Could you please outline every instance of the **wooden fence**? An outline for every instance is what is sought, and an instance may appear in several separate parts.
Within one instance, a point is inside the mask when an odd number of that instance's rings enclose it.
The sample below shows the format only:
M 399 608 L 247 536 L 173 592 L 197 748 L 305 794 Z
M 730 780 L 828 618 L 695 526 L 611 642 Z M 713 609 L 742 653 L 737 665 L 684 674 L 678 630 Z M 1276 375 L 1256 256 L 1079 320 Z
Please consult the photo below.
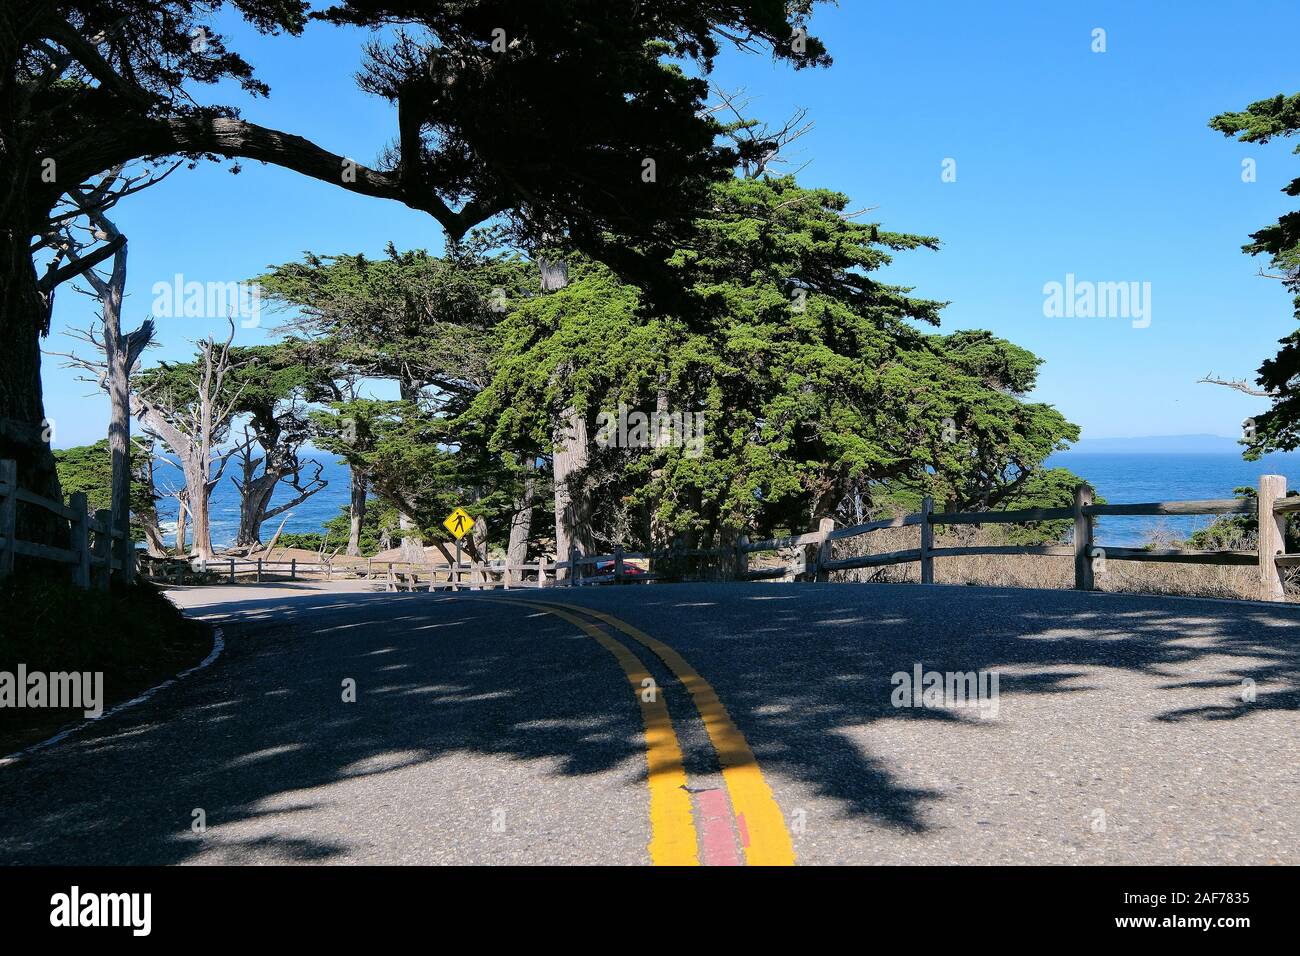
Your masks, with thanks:
M 1285 554 L 1285 515 L 1300 511 L 1300 496 L 1287 498 L 1285 476 L 1263 475 L 1260 480 L 1257 499 L 1236 498 L 1121 504 L 1095 504 L 1090 486 L 1077 486 L 1072 507 L 959 513 L 936 511 L 932 499 L 924 499 L 920 513 L 839 529 L 825 521 L 819 531 L 795 537 L 740 544 L 737 549 L 746 552 L 806 546 L 803 575 L 824 581 L 830 572 L 918 562 L 921 583 L 933 583 L 935 558 L 981 555 L 1027 555 L 1073 557 L 1076 590 L 1095 590 L 1095 573 L 1108 561 L 1136 561 L 1259 566 L 1259 598 L 1271 601 L 1285 601 L 1285 568 L 1300 566 L 1300 554 Z M 1095 519 L 1105 516 L 1167 516 L 1253 514 L 1259 516 L 1258 548 L 1250 551 L 1099 547 L 1095 544 Z M 1071 545 L 934 547 L 934 526 L 951 525 L 1017 524 L 1058 520 L 1073 520 L 1073 541 Z M 916 525 L 919 530 L 918 548 L 835 560 L 831 559 L 831 543 L 885 529 Z M 781 569 L 750 572 L 742 566 L 738 576 L 748 580 L 789 575 Z
M 96 511 L 93 516 L 89 513 L 86 494 L 72 493 L 66 506 L 18 487 L 16 462 L 0 459 L 0 579 L 14 572 L 19 556 L 70 566 L 72 582 L 79 587 L 107 590 L 112 571 L 120 571 L 127 582 L 133 580 L 135 572 L 134 550 L 127 547 L 125 561 L 114 556 L 113 541 L 123 541 L 129 530 L 111 527 L 111 513 L 107 510 Z M 69 523 L 69 548 L 20 540 L 17 536 L 19 506 L 37 508 Z
M 1300 554 L 1285 554 L 1285 516 L 1300 511 L 1300 496 L 1288 497 L 1284 476 L 1262 475 L 1257 497 L 1097 505 L 1087 484 L 1077 487 L 1072 507 L 1003 511 L 943 512 L 927 497 L 918 513 L 841 528 L 825 518 L 815 532 L 755 541 L 742 537 L 729 548 L 627 552 L 620 545 L 607 555 L 570 555 L 568 561 L 554 562 L 545 559 L 514 565 L 503 562 L 463 562 L 454 566 L 373 560 L 313 564 L 263 559 L 216 559 L 203 566 L 179 559 L 145 559 L 145 573 L 153 579 L 183 583 L 186 574 L 196 571 L 204 581 L 217 576 L 233 584 L 240 580 L 360 578 L 384 582 L 389 590 L 544 587 L 634 583 L 691 577 L 738 580 L 827 580 L 833 572 L 917 563 L 921 583 L 933 583 L 935 559 L 977 555 L 1035 555 L 1073 558 L 1075 589 L 1095 590 L 1095 573 L 1109 560 L 1258 566 L 1260 599 L 1285 601 L 1285 569 L 1300 566 Z M 17 489 L 11 462 L 0 462 L 0 576 L 12 567 L 15 553 L 73 564 L 75 579 L 106 586 L 109 557 L 106 511 L 86 517 L 84 497 L 75 495 L 67 508 Z M 1259 517 L 1258 548 L 1250 551 L 1097 547 L 1094 523 L 1103 516 L 1174 516 L 1255 514 Z M 1070 545 L 935 547 L 935 527 L 949 525 L 1015 524 L 1072 520 L 1074 538 Z M 18 502 L 44 508 L 72 522 L 72 550 L 13 541 L 14 515 Z M 918 528 L 917 547 L 885 553 L 834 559 L 833 543 L 900 526 Z M 750 568 L 752 555 L 785 551 L 795 558 L 773 567 Z M 630 562 L 649 562 L 650 571 Z
M 733 548 L 628 553 L 619 545 L 610 554 L 583 556 L 573 553 L 567 562 L 508 565 L 500 563 L 421 567 L 387 561 L 384 577 L 390 590 L 479 588 L 634 583 L 686 576 L 682 566 L 704 559 L 696 574 L 717 579 L 754 580 L 827 580 L 832 572 L 916 563 L 922 583 L 934 583 L 934 560 L 948 557 L 1023 555 L 1073 558 L 1076 590 L 1095 590 L 1095 574 L 1109 561 L 1159 562 L 1258 566 L 1260 599 L 1285 601 L 1285 569 L 1300 566 L 1300 554 L 1285 554 L 1285 521 L 1288 514 L 1300 512 L 1300 496 L 1287 497 L 1285 476 L 1262 475 L 1257 497 L 1097 505 L 1087 484 L 1076 488 L 1072 507 L 976 512 L 942 512 L 927 497 L 918 513 L 841 528 L 825 518 L 816 532 L 754 541 L 742 536 Z M 1096 519 L 1106 516 L 1181 516 L 1257 514 L 1259 527 L 1257 550 L 1216 550 L 1100 547 L 1095 544 Z M 1072 520 L 1074 540 L 1069 545 L 934 547 L 936 526 L 1021 523 Z M 918 528 L 917 548 L 834 560 L 833 543 L 900 526 Z M 758 552 L 796 552 L 796 560 L 777 566 L 750 570 L 751 556 Z M 638 559 L 677 566 L 672 574 L 631 572 L 627 562 Z M 558 580 L 557 570 L 568 570 L 567 581 Z M 599 574 L 587 573 L 603 565 L 609 566 Z

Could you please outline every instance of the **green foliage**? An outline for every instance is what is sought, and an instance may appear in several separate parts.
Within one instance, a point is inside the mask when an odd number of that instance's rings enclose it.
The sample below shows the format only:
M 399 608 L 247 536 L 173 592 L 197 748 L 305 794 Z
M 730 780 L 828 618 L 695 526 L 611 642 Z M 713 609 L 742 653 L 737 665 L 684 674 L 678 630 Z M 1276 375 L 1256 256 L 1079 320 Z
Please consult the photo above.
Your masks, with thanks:
M 321 378 L 328 374 L 328 369 L 306 363 L 290 342 L 247 347 L 232 346 L 229 350 L 230 368 L 223 380 L 221 393 L 214 397 L 219 405 L 232 407 L 233 418 L 248 416 L 255 432 L 277 437 L 281 432 L 303 429 L 306 419 L 294 405 L 297 400 L 310 400 L 321 392 Z M 202 372 L 200 357 L 184 362 L 164 362 L 136 374 L 136 386 L 150 391 L 166 409 L 185 409 L 199 399 L 195 384 Z M 214 434 L 214 442 L 222 442 L 229 433 L 229 424 Z
M 390 246 L 385 260 L 372 261 L 360 256 L 306 257 L 304 262 L 278 266 L 260 280 L 278 301 L 301 310 L 294 327 L 304 335 L 285 344 L 304 363 L 328 369 L 337 386 L 318 388 L 314 396 L 328 405 L 311 416 L 314 444 L 336 454 L 366 479 L 379 497 L 413 519 L 426 541 L 449 541 L 440 521 L 457 504 L 486 519 L 492 540 L 503 541 L 509 526 L 508 515 L 517 486 L 518 460 L 488 450 L 482 429 L 470 423 L 453 429 L 450 424 L 487 382 L 496 328 L 513 304 L 537 294 L 537 268 L 516 255 L 499 255 L 493 234 L 483 232 L 449 244 L 446 255 L 434 258 L 422 250 L 400 253 Z M 355 383 L 360 378 L 396 380 L 402 397 L 398 402 L 357 397 Z
M 771 146 L 765 141 L 730 149 L 717 145 L 724 128 L 705 107 L 711 70 L 723 44 L 746 50 L 767 49 L 775 59 L 799 68 L 830 63 L 825 46 L 804 29 L 816 0 L 664 0 L 632 6 L 601 0 L 452 0 L 423 3 L 346 0 L 313 11 L 304 0 L 233 0 L 206 5 L 179 0 L 86 0 L 7 18 L 8 95 L 0 98 L 0 147 L 16 204 L 8 215 L 15 223 L 48 224 L 61 198 L 109 168 L 176 155 L 193 163 L 219 157 L 267 162 L 428 213 L 443 226 L 453 244 L 483 222 L 499 221 L 517 246 L 535 253 L 560 238 L 622 269 L 662 277 L 662 256 L 684 239 L 712 184 Z M 363 90 L 387 99 L 397 120 L 393 143 L 376 166 L 338 179 L 339 158 L 297 135 L 239 121 L 237 107 L 217 102 L 200 85 L 264 96 L 270 90 L 211 26 L 218 13 L 234 13 L 259 32 L 299 34 L 309 18 L 373 32 L 358 80 Z M 37 288 L 37 269 L 21 269 L 0 332 L 0 356 L 18 356 L 4 368 L 16 381 L 0 391 L 0 416 L 33 424 L 40 419 L 39 370 L 28 358 L 49 327 L 48 290 Z M 14 238 L 39 257 L 48 256 L 54 242 L 43 224 L 36 245 Z M 48 462 L 20 447 L 25 470 L 45 471 Z M 44 174 L 50 157 L 59 159 L 58 182 Z
M 319 393 L 321 375 L 328 371 L 313 367 L 302 361 L 289 344 L 277 343 L 260 346 L 230 348 L 232 367 L 226 382 L 226 399 L 234 402 L 234 414 L 249 416 L 256 431 L 268 435 L 305 427 L 306 418 L 295 405 L 296 401 L 305 400 Z
M 351 522 L 349 505 L 343 505 L 338 514 L 324 523 L 323 532 L 284 532 L 280 537 L 278 546 L 288 548 L 299 548 L 318 552 L 322 550 L 329 555 L 337 549 L 344 554 L 350 535 Z M 370 499 L 367 504 L 359 536 L 359 547 L 362 556 L 372 556 L 380 551 L 380 541 L 386 531 L 391 538 L 397 534 L 397 514 L 392 508 L 375 499 Z
M 981 508 L 979 504 L 961 504 L 936 498 L 935 511 L 989 510 L 989 512 L 1031 509 L 1068 508 L 1073 506 L 1074 489 L 1082 482 L 1080 478 L 1065 468 L 1036 469 L 1026 472 L 1024 479 L 992 508 Z M 1023 546 L 1065 541 L 1073 531 L 1073 519 L 1059 520 L 1013 524 L 991 523 L 983 526 L 985 536 L 1001 544 Z M 919 512 L 927 482 L 891 481 L 882 484 L 874 491 L 873 498 L 877 515 L 895 515 Z M 1107 499 L 1095 494 L 1094 503 L 1105 504 Z
M 371 260 L 361 255 L 318 256 L 307 252 L 302 263 L 281 264 L 256 280 L 275 302 L 300 311 L 290 325 L 308 337 L 286 343 L 302 362 L 309 355 L 317 367 L 331 368 L 341 376 L 384 377 L 399 381 L 409 399 L 422 387 L 432 386 L 453 399 L 475 392 L 484 383 L 492 330 L 511 301 L 536 292 L 536 269 L 517 256 L 494 254 L 495 235 L 478 231 L 462 242 L 449 242 L 445 256 L 435 257 L 422 250 L 399 252 L 390 244 L 385 259 Z M 334 392 L 334 401 L 345 396 Z
M 466 417 L 484 424 L 493 449 L 546 455 L 559 412 L 570 405 L 586 416 L 592 434 L 597 413 L 624 404 L 647 413 L 662 399 L 670 409 L 704 413 L 707 437 L 698 456 L 683 447 L 596 449 L 584 479 L 607 537 L 635 528 L 639 537 L 682 537 L 702 543 L 781 528 L 805 528 L 816 516 L 836 513 L 850 498 L 870 499 L 889 483 L 909 483 L 947 501 L 993 505 L 1015 498 L 1046 456 L 1077 436 L 1078 430 L 1049 406 L 1024 403 L 1018 396 L 1033 387 L 1038 358 L 983 331 L 927 336 L 911 323 L 937 324 L 941 304 L 871 278 L 897 251 L 938 247 L 933 238 L 896 233 L 844 216 L 848 198 L 826 190 L 810 190 L 786 179 L 733 180 L 716 186 L 693 243 L 683 247 L 670 262 L 689 300 L 681 312 L 663 312 L 660 301 L 587 260 L 572 260 L 568 287 L 523 303 L 502 323 L 493 380 Z M 1035 495 L 1056 495 L 1056 481 L 1039 480 Z
M 487 0 L 419 5 L 413 18 L 409 4 L 347 0 L 317 15 L 337 23 L 371 26 L 397 19 L 418 26 L 371 55 L 361 78 L 363 88 L 401 106 L 403 167 L 423 161 L 413 172 L 445 199 L 473 196 L 490 209 L 508 209 L 515 241 L 533 249 L 562 234 L 590 253 L 626 261 L 640 258 L 624 236 L 664 249 L 682 236 L 691 212 L 704 204 L 709 183 L 727 175 L 737 162 L 737 151 L 716 146 L 720 124 L 702 108 L 708 93 L 707 77 L 724 36 L 737 36 L 743 48 L 769 48 L 774 57 L 799 67 L 830 62 L 822 43 L 809 36 L 800 53 L 790 39 L 813 6 L 812 0 L 659 0 L 629 8 L 606 0 Z M 498 28 L 510 50 L 491 48 Z M 645 159 L 655 161 L 654 177 L 645 179 Z
M 1256 538 L 1259 528 L 1257 510 L 1252 508 L 1251 512 L 1218 516 L 1208 527 L 1194 531 L 1187 540 L 1187 546 L 1192 549 L 1205 550 L 1235 549 L 1254 546 L 1242 544 Z M 1285 529 L 1286 553 L 1300 552 L 1300 522 L 1296 521 L 1294 515 L 1287 515 Z M 1234 496 L 1253 500 L 1257 498 L 1257 489 L 1250 486 L 1234 488 Z M 1294 496 L 1298 492 L 1292 491 L 1288 496 Z
M 81 492 L 87 495 L 88 508 L 92 511 L 109 509 L 111 505 L 112 466 L 108 440 L 104 439 L 88 446 L 80 446 L 53 451 L 61 487 L 65 495 Z M 157 496 L 149 484 L 143 466 L 148 463 L 144 456 L 149 453 L 136 449 L 133 454 L 133 470 L 130 500 L 130 510 L 132 518 L 132 538 L 136 541 L 144 540 L 143 532 L 137 525 L 136 519 L 139 514 L 152 509 Z
M 512 471 L 501 456 L 487 451 L 481 442 L 467 441 L 451 431 L 449 419 L 420 402 L 360 399 L 332 404 L 330 411 L 318 411 L 312 416 L 318 432 L 317 447 L 338 455 L 351 467 L 366 475 L 377 496 L 415 521 L 425 542 L 452 541 L 441 522 L 457 505 L 462 506 L 474 516 L 486 519 L 492 540 L 500 541 L 507 532 L 514 489 L 511 479 Z
M 1258 371 L 1257 384 L 1273 395 L 1270 410 L 1255 417 L 1254 436 L 1248 442 L 1244 457 L 1254 461 L 1264 453 L 1277 450 L 1292 450 L 1300 446 L 1300 328 L 1279 340 L 1280 348 L 1275 357 L 1265 360 Z M 1250 104 L 1245 111 L 1219 114 L 1210 121 L 1211 128 L 1244 142 L 1265 144 L 1275 137 L 1288 138 L 1300 131 L 1300 93 L 1282 95 Z M 1277 222 L 1254 233 L 1242 250 L 1250 255 L 1267 255 L 1286 288 L 1293 296 L 1294 316 L 1300 321 L 1300 209 L 1282 215 Z M 1290 197 L 1300 196 L 1300 177 L 1296 177 L 1281 190 Z M 1300 153 L 1300 144 L 1294 151 Z
M 995 510 L 1008 510 L 1073 507 L 1074 490 L 1080 483 L 1079 477 L 1063 467 L 1032 471 L 1025 483 L 1002 503 L 1003 507 Z M 1035 545 L 1066 540 L 1073 533 L 1073 519 L 1018 524 L 990 525 L 985 529 L 997 529 L 995 533 L 1006 545 Z M 1095 494 L 1094 503 L 1105 504 L 1107 499 Z

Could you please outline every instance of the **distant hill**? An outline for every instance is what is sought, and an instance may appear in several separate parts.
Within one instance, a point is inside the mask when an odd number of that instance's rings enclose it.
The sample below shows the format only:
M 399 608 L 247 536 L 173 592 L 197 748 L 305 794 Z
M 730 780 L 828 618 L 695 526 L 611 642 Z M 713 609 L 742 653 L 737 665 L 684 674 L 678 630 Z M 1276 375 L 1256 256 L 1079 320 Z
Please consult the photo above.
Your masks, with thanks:
M 1070 450 L 1081 453 L 1170 454 L 1241 454 L 1242 447 L 1235 438 L 1206 434 L 1185 435 L 1081 439 Z

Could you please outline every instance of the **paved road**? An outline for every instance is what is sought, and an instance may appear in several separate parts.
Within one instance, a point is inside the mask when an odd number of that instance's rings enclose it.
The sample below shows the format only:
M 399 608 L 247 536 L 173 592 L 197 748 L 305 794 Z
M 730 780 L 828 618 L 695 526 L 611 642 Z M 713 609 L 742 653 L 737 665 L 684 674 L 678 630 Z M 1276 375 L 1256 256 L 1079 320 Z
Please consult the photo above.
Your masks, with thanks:
M 945 587 L 775 584 L 654 586 L 451 595 L 364 593 L 310 587 L 246 586 L 172 592 L 192 613 L 223 622 L 229 650 L 213 667 L 60 746 L 0 769 L 0 863 L 647 863 L 652 862 L 953 863 L 1300 863 L 1300 608 L 1089 594 Z M 901 678 L 919 671 L 984 674 L 983 709 L 941 699 L 898 708 Z M 533 606 L 536 601 L 563 602 L 607 615 Z M 348 680 L 355 681 L 356 702 L 343 700 Z

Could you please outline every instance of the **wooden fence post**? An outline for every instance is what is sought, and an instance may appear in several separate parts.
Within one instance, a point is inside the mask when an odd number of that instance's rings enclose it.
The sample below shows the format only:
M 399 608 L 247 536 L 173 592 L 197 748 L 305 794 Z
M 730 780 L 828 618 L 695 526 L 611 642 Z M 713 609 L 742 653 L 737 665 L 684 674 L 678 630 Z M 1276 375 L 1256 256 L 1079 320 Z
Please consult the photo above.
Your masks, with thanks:
M 1073 507 L 1074 515 L 1075 589 L 1088 591 L 1095 590 L 1092 560 L 1092 555 L 1094 532 L 1094 521 L 1092 517 L 1083 513 L 1083 508 L 1093 504 L 1094 497 L 1092 488 L 1086 484 L 1082 483 L 1075 487 Z
M 3 497 L 0 497 L 0 537 L 4 540 L 0 546 L 0 579 L 12 573 L 14 566 L 16 536 L 17 484 L 17 464 L 15 460 L 1 460 L 0 465 L 0 484 L 4 485 Z
M 1260 599 L 1267 601 L 1285 601 L 1284 572 L 1276 563 L 1276 556 L 1285 553 L 1285 514 L 1277 514 L 1273 509 L 1277 500 L 1286 498 L 1286 476 L 1269 474 L 1260 476 L 1257 498 L 1258 518 L 1258 558 L 1260 581 Z
M 256 583 L 262 583 L 263 577 L 263 558 L 257 558 L 256 579 Z
M 615 584 L 622 584 L 624 580 L 624 549 L 621 543 L 614 545 L 614 578 Z
M 570 586 L 578 586 L 578 569 L 579 571 L 578 560 L 579 552 L 575 545 L 570 548 L 569 560 L 568 581 Z
M 543 554 L 538 556 L 538 570 L 537 587 L 542 588 L 546 586 L 546 560 Z
M 98 590 L 105 591 L 109 589 L 112 567 L 113 544 L 112 535 L 111 511 L 104 509 L 95 511 L 95 520 L 100 530 L 96 531 L 94 543 L 95 554 L 98 561 L 98 566 L 93 574 L 94 584 Z
M 831 559 L 832 543 L 829 539 L 829 534 L 835 530 L 835 520 L 828 517 L 820 520 L 818 532 L 820 538 L 815 557 L 814 580 L 824 582 L 829 580 L 829 572 L 825 570 L 825 565 L 829 563 Z
M 71 523 L 71 547 L 77 556 L 77 562 L 73 568 L 73 584 L 81 588 L 89 588 L 91 583 L 90 566 L 90 549 L 87 496 L 82 492 L 72 493 L 69 499 L 69 508 L 75 513 Z
M 931 519 L 934 509 L 934 499 L 928 496 L 923 498 L 921 507 L 920 540 L 920 584 L 934 584 L 934 561 L 932 553 L 934 542 L 934 527 Z
M 230 565 L 229 578 L 229 584 L 233 586 L 236 582 L 235 573 L 235 559 L 232 557 L 229 561 Z
M 296 580 L 296 557 L 291 560 L 291 580 Z M 329 579 L 332 580 L 332 562 L 329 566 Z
M 748 535 L 741 535 L 738 539 L 736 545 L 736 579 L 743 580 L 747 577 L 749 568 L 749 553 L 747 549 L 750 540 Z

